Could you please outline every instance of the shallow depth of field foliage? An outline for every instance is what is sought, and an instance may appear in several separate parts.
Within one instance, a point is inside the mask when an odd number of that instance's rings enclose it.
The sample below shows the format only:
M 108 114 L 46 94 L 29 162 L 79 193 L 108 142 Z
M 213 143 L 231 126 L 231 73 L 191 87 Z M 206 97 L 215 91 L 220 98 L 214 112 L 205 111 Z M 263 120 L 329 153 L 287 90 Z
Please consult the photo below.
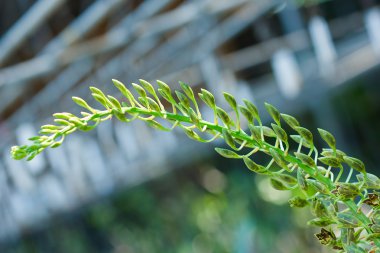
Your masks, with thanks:
M 173 92 L 167 84 L 157 80 L 158 90 L 145 80 L 140 80 L 140 84 L 131 84 L 137 96 L 119 81 L 113 80 L 114 85 L 124 96 L 122 102 L 94 87 L 90 87 L 93 97 L 103 108 L 97 109 L 81 98 L 73 97 L 74 102 L 85 109 L 80 117 L 69 113 L 54 113 L 55 125 L 45 125 L 41 127 L 40 135 L 31 138 L 32 145 L 13 146 L 11 153 L 14 159 L 32 159 L 46 148 L 60 146 L 66 136 L 77 130 L 88 131 L 94 128 L 103 121 L 114 117 L 126 123 L 136 119 L 144 121 L 152 127 L 164 131 L 170 131 L 176 128 L 182 129 L 188 137 L 200 142 L 210 142 L 218 138 L 223 139 L 227 147 L 219 147 L 215 149 L 224 158 L 242 160 L 248 169 L 269 179 L 273 187 L 278 190 L 292 192 L 293 196 L 289 201 L 290 206 L 296 208 L 308 207 L 315 218 L 308 221 L 308 225 L 322 227 L 316 236 L 320 243 L 340 252 L 378 252 L 380 248 L 380 221 L 379 200 L 380 179 L 376 176 L 366 172 L 364 163 L 358 159 L 348 155 L 337 146 L 334 136 L 326 130 L 318 129 L 319 136 L 313 136 L 311 131 L 301 126 L 297 119 L 289 115 L 280 113 L 273 105 L 265 104 L 265 108 L 272 119 L 272 124 L 264 126 L 256 106 L 249 101 L 243 99 L 244 105 L 238 105 L 233 95 L 224 92 L 224 97 L 230 109 L 222 109 L 209 91 L 203 89 L 197 96 L 187 83 L 179 82 L 182 90 Z M 205 119 L 202 115 L 202 109 L 206 105 L 213 113 L 212 119 Z M 261 164 L 255 160 L 256 153 L 263 154 L 269 158 L 267 163 Z M 318 150 L 314 144 L 317 137 L 325 142 L 325 148 Z M 348 171 L 347 176 L 343 171 Z
M 67 217 L 56 218 L 51 226 L 25 237 L 22 242 L 18 243 L 19 253 L 34 253 L 49 252 L 62 253 L 109 252 L 122 253 L 129 252 L 148 253 L 155 252 L 178 253 L 220 253 L 243 252 L 268 252 L 291 253 L 299 252 L 320 253 L 321 249 L 311 233 L 306 233 L 305 221 L 309 218 L 305 209 L 300 209 L 295 212 L 283 205 L 274 205 L 261 199 L 255 186 L 259 181 L 247 170 L 241 170 L 240 161 L 219 158 L 214 166 L 215 160 L 193 165 L 187 168 L 182 168 L 160 178 L 116 194 L 110 198 L 95 203 Z M 205 178 L 216 173 L 219 177 L 219 189 L 208 190 Z M 17 251 L 6 251 L 3 253 L 12 253 Z M 287 247 L 282 247 L 285 242 Z

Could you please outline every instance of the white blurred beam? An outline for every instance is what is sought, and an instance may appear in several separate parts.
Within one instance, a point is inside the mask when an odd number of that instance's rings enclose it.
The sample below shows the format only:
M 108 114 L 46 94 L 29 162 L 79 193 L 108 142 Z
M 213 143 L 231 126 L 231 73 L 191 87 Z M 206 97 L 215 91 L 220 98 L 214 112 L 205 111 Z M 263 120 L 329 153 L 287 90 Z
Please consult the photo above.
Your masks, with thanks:
M 65 0 L 40 0 L 35 3 L 26 14 L 19 19 L 8 31 L 0 40 L 0 65 L 3 65 L 4 63 L 19 46 L 21 46 L 24 41 L 41 25 L 65 3 Z
M 55 50 L 59 50 L 66 47 L 71 45 L 80 40 L 90 32 L 103 20 L 111 13 L 121 6 L 127 0 L 98 0 L 89 7 L 77 18 L 66 27 L 60 34 L 47 44 L 43 50 L 40 54 L 52 52 Z

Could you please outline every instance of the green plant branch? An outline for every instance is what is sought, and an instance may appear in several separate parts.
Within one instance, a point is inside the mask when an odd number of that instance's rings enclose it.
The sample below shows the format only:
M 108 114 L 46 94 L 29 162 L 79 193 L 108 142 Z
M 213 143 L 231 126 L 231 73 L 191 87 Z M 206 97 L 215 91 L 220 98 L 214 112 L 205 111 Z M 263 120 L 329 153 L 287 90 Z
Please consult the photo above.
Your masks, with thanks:
M 168 132 L 177 127 L 182 129 L 189 138 L 202 142 L 210 142 L 221 137 L 229 148 L 216 148 L 217 153 L 227 158 L 241 159 L 251 171 L 268 176 L 274 188 L 278 190 L 300 190 L 302 197 L 294 197 L 288 202 L 294 207 L 311 206 L 315 218 L 308 224 L 322 227 L 321 232 L 316 235 L 320 242 L 342 252 L 377 252 L 380 248 L 380 217 L 379 194 L 375 191 L 380 189 L 380 179 L 374 175 L 366 173 L 364 164 L 358 159 L 350 157 L 336 148 L 335 138 L 326 130 L 318 129 L 319 134 L 329 148 L 318 151 L 314 144 L 312 132 L 302 127 L 294 117 L 281 113 L 273 106 L 266 103 L 265 106 L 274 123 L 269 127 L 263 125 L 256 106 L 245 99 L 243 105 L 238 105 L 232 94 L 224 93 L 224 97 L 237 118 L 234 122 L 227 112 L 216 105 L 214 96 L 207 90 L 202 89 L 198 96 L 200 100 L 214 112 L 213 123 L 202 118 L 200 107 L 192 89 L 187 84 L 180 82 L 182 90 L 173 92 L 167 84 L 157 80 L 159 88 L 155 89 L 150 83 L 140 79 L 140 84 L 131 84 L 139 97 L 134 96 L 130 90 L 119 81 L 113 80 L 115 86 L 124 96 L 127 102 L 122 102 L 94 87 L 90 87 L 94 99 L 105 108 L 101 110 L 93 108 L 84 99 L 73 97 L 74 102 L 87 110 L 79 117 L 69 113 L 59 113 L 53 114 L 56 125 L 45 125 L 41 127 L 40 135 L 30 138 L 32 145 L 13 146 L 10 153 L 14 159 L 32 159 L 48 147 L 54 148 L 61 145 L 66 136 L 78 130 L 87 131 L 94 129 L 98 124 L 113 117 L 123 122 L 128 122 L 138 119 L 147 122 L 151 127 Z M 265 153 L 272 159 L 265 165 L 259 165 L 250 158 L 257 152 Z M 282 121 L 290 126 L 298 135 L 289 135 L 281 126 Z M 350 168 L 349 176 L 342 182 L 341 177 L 344 170 L 343 163 Z M 365 215 L 361 209 L 363 203 L 373 209 Z M 248 124 L 249 134 L 242 129 L 243 116 Z M 290 139 L 297 143 L 296 152 L 291 153 Z M 162 99 L 171 105 L 171 112 L 166 110 Z M 353 170 L 357 171 L 357 181 L 351 182 Z M 203 139 L 204 131 L 212 135 L 210 139 Z M 332 169 L 340 169 L 335 180 Z M 169 127 L 162 125 L 161 120 L 171 124 Z M 341 211 L 337 204 L 348 207 Z M 275 145 L 271 144 L 268 140 L 275 138 Z M 335 235 L 340 229 L 340 236 Z

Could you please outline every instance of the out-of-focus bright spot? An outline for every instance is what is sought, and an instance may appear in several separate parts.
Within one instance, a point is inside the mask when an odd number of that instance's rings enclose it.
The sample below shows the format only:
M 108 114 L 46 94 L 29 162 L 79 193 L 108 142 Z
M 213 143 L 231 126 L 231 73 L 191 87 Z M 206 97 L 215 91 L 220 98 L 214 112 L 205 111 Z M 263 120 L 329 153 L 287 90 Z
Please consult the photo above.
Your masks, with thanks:
M 213 245 L 209 242 L 210 238 L 205 234 L 197 234 L 199 235 L 195 236 L 192 242 L 192 252 L 197 253 L 209 253 L 214 252 L 212 246 Z
M 256 180 L 259 192 L 261 198 L 266 201 L 274 204 L 281 205 L 286 204 L 290 197 L 291 197 L 291 193 L 288 191 L 280 191 L 273 188 L 270 183 L 270 178 L 264 178 L 256 177 Z
M 218 170 L 214 168 L 212 168 L 208 170 L 202 175 L 202 183 L 206 190 L 207 190 L 212 193 L 221 193 L 225 189 L 227 182 L 226 178 L 223 173 Z
M 300 91 L 302 84 L 302 76 L 300 71 L 295 57 L 291 51 L 286 49 L 281 49 L 274 53 L 273 57 L 271 62 L 275 77 L 279 86 L 280 90 L 285 97 L 289 99 L 293 99 L 297 97 Z

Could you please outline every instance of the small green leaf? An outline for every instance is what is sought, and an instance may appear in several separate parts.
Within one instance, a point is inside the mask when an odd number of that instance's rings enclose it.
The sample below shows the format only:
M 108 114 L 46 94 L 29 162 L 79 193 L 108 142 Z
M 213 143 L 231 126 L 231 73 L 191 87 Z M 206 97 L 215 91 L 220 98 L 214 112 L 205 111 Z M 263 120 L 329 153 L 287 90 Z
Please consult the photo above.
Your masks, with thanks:
M 105 98 L 104 97 L 99 95 L 100 94 L 92 93 L 93 98 L 98 102 L 104 106 L 104 107 L 108 109 L 108 108 L 112 107 L 110 103 L 107 103 Z
M 82 98 L 73 96 L 72 99 L 76 104 L 90 111 L 91 112 L 95 112 L 94 108 L 93 108 L 87 104 L 88 103 L 84 100 Z
M 313 136 L 311 132 L 307 129 L 302 127 L 296 127 L 294 128 L 303 139 L 307 141 L 306 142 L 310 145 L 313 146 Z
M 122 112 L 122 108 L 120 102 L 114 97 L 110 95 L 107 96 L 109 100 L 117 111 Z
M 268 171 L 264 168 L 266 167 L 257 164 L 249 158 L 244 156 L 243 155 L 243 160 L 247 168 L 252 171 L 256 173 L 262 174 L 266 174 Z
M 325 149 L 325 147 L 321 153 L 322 156 L 329 157 L 335 157 L 341 162 L 343 162 L 343 156 L 347 156 L 346 155 L 343 151 L 336 149 L 335 151 L 331 149 Z
M 290 204 L 290 207 L 294 207 L 301 208 L 307 206 L 308 204 L 307 200 L 304 199 L 300 197 L 296 196 L 289 199 L 288 203 Z
M 334 136 L 329 132 L 323 129 L 319 128 L 318 127 L 318 131 L 323 140 L 327 143 L 329 147 L 335 151 L 336 149 L 336 141 Z
M 147 97 L 146 100 L 148 103 L 151 110 L 156 112 L 160 112 L 161 110 L 159 106 L 156 101 L 149 97 Z
M 247 119 L 248 123 L 251 123 L 252 124 L 254 119 L 252 114 L 251 113 L 248 109 L 244 107 L 239 105 L 238 107 L 240 111 L 245 117 Z
M 142 79 L 139 79 L 139 81 L 142 87 L 149 93 L 153 95 L 156 95 L 156 93 L 153 86 L 148 82 Z M 141 93 L 140 96 L 142 96 Z
M 344 162 L 352 168 L 360 172 L 365 174 L 366 173 L 365 166 L 363 162 L 356 158 L 351 157 L 347 156 L 343 156 L 343 158 Z
M 208 91 L 205 89 L 201 89 L 200 97 L 210 108 L 215 109 L 216 105 L 215 104 L 215 99 L 213 95 Z
M 289 171 L 289 168 L 287 167 L 287 163 L 283 156 L 281 155 L 272 148 L 269 149 L 271 155 L 273 158 L 276 164 L 282 168 L 288 171 Z
M 76 127 L 81 127 L 86 126 L 86 122 L 83 121 L 77 117 L 73 117 L 69 119 L 69 122 L 73 123 Z
M 146 91 L 139 85 L 135 83 L 132 83 L 133 88 L 134 88 L 139 95 L 140 96 L 144 98 L 147 97 Z
M 11 154 L 12 158 L 16 160 L 20 160 L 26 157 L 28 154 L 24 149 L 19 146 L 12 146 L 11 149 Z
M 185 133 L 188 137 L 197 141 L 201 141 L 202 142 L 203 140 L 197 133 L 192 130 L 185 128 L 183 128 L 183 129 Z
M 360 194 L 360 190 L 359 189 L 356 185 L 349 183 L 340 183 L 336 185 L 338 196 L 342 199 L 351 199 L 359 195 Z
M 316 165 L 313 159 L 307 155 L 302 153 L 296 152 L 294 153 L 297 158 L 301 160 L 302 163 L 307 165 L 311 167 L 316 167 Z
M 172 96 L 170 92 L 164 91 L 164 90 L 159 88 L 158 91 L 164 99 L 170 103 L 171 104 L 177 104 Z
M 243 101 L 245 104 L 247 108 L 251 113 L 254 118 L 259 122 L 261 122 L 261 119 L 260 119 L 257 107 L 252 103 L 249 101 L 245 99 L 243 99 Z
M 329 194 L 329 191 L 327 187 L 320 182 L 313 179 L 306 179 L 307 185 L 309 185 L 311 187 L 317 192 L 325 194 Z
M 225 111 L 221 108 L 217 106 L 216 107 L 216 112 L 218 117 L 222 120 L 224 124 L 228 127 L 234 126 L 234 124 L 230 117 L 229 116 L 226 111 Z
M 290 115 L 281 113 L 280 115 L 289 126 L 294 129 L 295 127 L 299 127 L 300 125 L 296 118 Z
M 234 152 L 230 150 L 221 148 L 215 148 L 215 151 L 221 155 L 222 156 L 226 158 L 238 159 L 242 157 L 241 156 Z
M 182 89 L 186 95 L 188 97 L 193 101 L 195 101 L 195 99 L 193 91 L 189 85 L 181 81 L 179 81 L 179 83 Z
M 183 93 L 179 91 L 175 91 L 175 92 L 177 96 L 177 97 L 182 105 L 186 108 L 186 112 L 188 109 L 189 107 L 190 109 L 190 102 L 188 98 Z
M 248 126 L 250 130 L 252 138 L 257 141 L 261 141 L 261 134 L 260 130 L 261 128 L 260 126 L 256 126 L 252 124 L 248 124 Z
M 369 189 L 380 190 L 380 179 L 375 175 L 370 173 L 366 173 L 366 179 L 363 174 L 360 174 L 356 175 L 358 181 L 363 182 L 365 179 L 365 184 L 364 182 L 365 187 Z
M 337 221 L 338 221 L 340 226 L 346 228 L 355 228 L 361 226 L 361 224 L 359 220 L 353 214 L 345 212 L 341 212 L 337 214 Z
M 279 190 L 289 190 L 290 188 L 288 187 L 280 181 L 272 178 L 271 177 L 270 182 L 271 184 L 274 189 Z
M 92 93 L 99 95 L 101 97 L 106 100 L 106 97 L 104 93 L 99 89 L 95 87 L 92 86 L 88 88 L 90 89 Z
M 327 157 L 322 157 L 318 158 L 319 161 L 326 165 L 334 167 L 340 167 L 341 163 L 339 159 L 335 157 L 331 156 L 325 156 Z
M 200 128 L 199 119 L 197 115 L 194 110 L 190 107 L 188 111 L 190 117 L 192 122 L 193 123 L 199 128 Z
M 233 110 L 236 111 L 237 111 L 237 103 L 234 97 L 230 94 L 226 92 L 223 93 L 225 99 Z
M 231 148 L 236 150 L 236 147 L 235 142 L 232 136 L 229 131 L 224 128 L 223 127 L 222 134 L 225 141 Z
M 171 90 L 169 86 L 165 83 L 162 81 L 158 80 L 156 81 L 159 87 L 163 92 L 167 94 L 171 94 Z
M 290 135 L 291 139 L 292 139 L 297 143 L 299 144 L 301 141 L 302 139 L 302 146 L 306 147 L 307 148 L 311 148 L 310 144 L 303 140 L 303 138 L 299 135 Z
M 280 174 L 276 176 L 276 178 L 290 186 L 293 186 L 297 184 L 297 179 L 290 175 L 286 174 Z
M 265 107 L 268 112 L 273 119 L 276 123 L 276 124 L 280 126 L 281 125 L 280 120 L 280 114 L 278 110 L 272 105 L 268 103 L 265 103 Z
M 131 92 L 127 89 L 125 85 L 119 81 L 115 79 L 112 79 L 112 81 L 114 85 L 128 100 L 131 106 L 134 106 L 133 96 Z
M 171 131 L 171 129 L 169 128 L 167 128 L 161 125 L 161 124 L 154 120 L 146 120 L 146 122 L 150 127 L 163 131 Z
M 261 128 L 262 128 L 264 136 L 276 138 L 277 136 L 275 132 L 270 128 L 266 126 L 262 126 Z
M 318 218 L 320 217 L 313 219 L 307 222 L 308 225 L 311 225 L 321 227 L 325 227 L 327 226 L 336 223 L 331 219 L 326 217 Z
M 297 170 L 297 182 L 300 188 L 301 189 L 305 191 L 309 190 L 308 189 L 308 185 L 306 181 L 304 172 L 299 168 Z
M 277 125 L 272 123 L 271 125 L 276 135 L 282 142 L 287 143 L 288 143 L 288 137 L 285 131 L 281 127 Z

